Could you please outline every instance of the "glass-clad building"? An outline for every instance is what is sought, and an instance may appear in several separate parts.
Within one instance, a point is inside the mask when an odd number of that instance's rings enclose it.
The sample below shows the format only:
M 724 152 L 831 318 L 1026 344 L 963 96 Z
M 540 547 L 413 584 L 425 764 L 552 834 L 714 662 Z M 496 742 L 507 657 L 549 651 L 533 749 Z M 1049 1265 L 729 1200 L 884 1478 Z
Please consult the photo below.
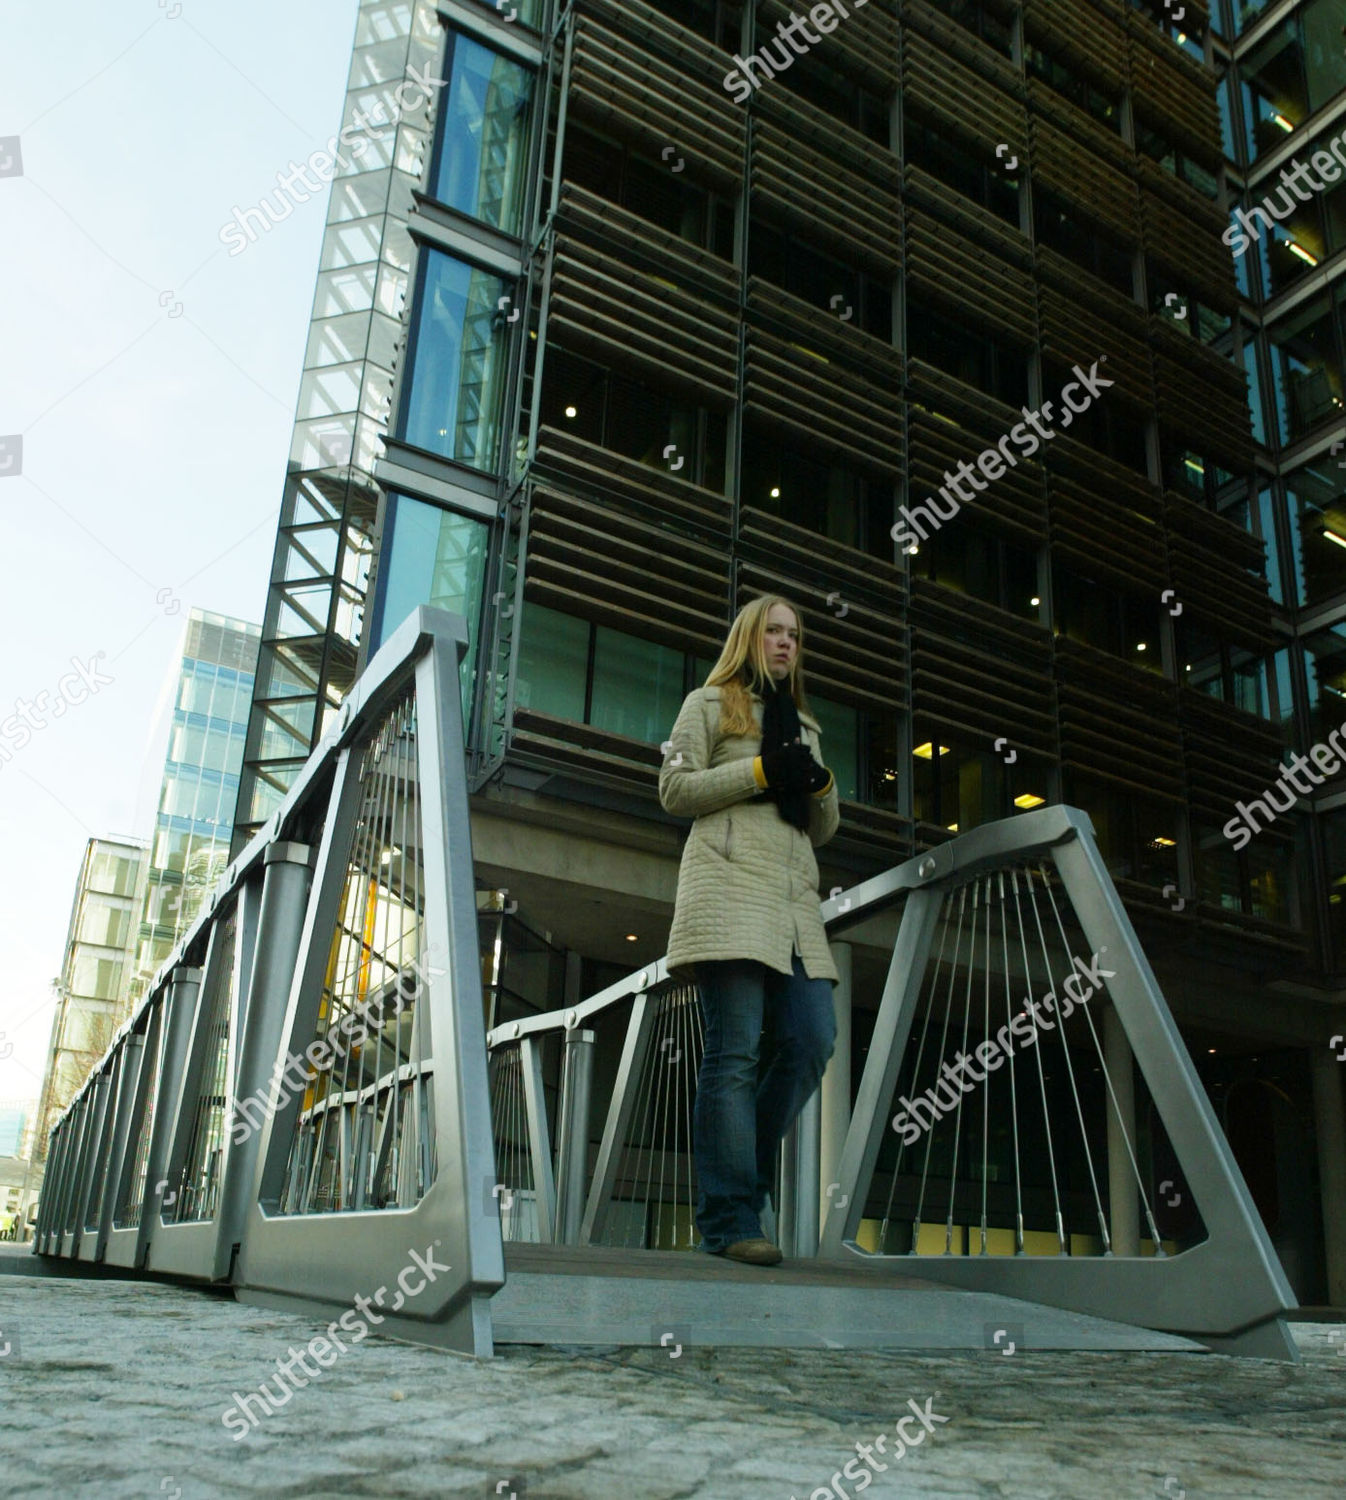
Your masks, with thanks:
M 1240 254 L 1237 238 L 1297 154 L 1312 162 L 1346 126 L 1346 55 L 1339 1 L 873 0 L 789 51 L 785 0 L 578 0 L 362 7 L 353 74 L 391 89 L 404 59 L 430 60 L 440 81 L 429 109 L 403 122 L 395 156 L 334 185 L 323 279 L 359 200 L 364 297 L 344 430 L 371 441 L 335 470 L 297 448 L 289 483 L 336 506 L 358 490 L 364 521 L 306 571 L 285 521 L 272 583 L 236 838 L 256 826 L 340 699 L 340 685 L 422 601 L 463 614 L 472 642 L 461 679 L 491 1019 L 565 1002 L 665 951 L 682 832 L 657 804 L 659 753 L 685 692 L 702 683 L 738 607 L 763 591 L 788 594 L 806 617 L 808 692 L 842 796 L 841 830 L 820 855 L 822 891 L 857 881 L 975 825 L 1060 800 L 1084 808 L 1218 1108 L 1267 1123 L 1236 1143 L 1255 1182 L 1276 1181 L 1277 1163 L 1341 1148 L 1316 1123 L 1339 1112 L 1321 1007 L 1340 1003 L 1334 884 L 1346 875 L 1346 823 L 1335 825 L 1332 789 L 1233 837 L 1234 816 L 1329 729 L 1346 688 L 1346 512 L 1336 539 L 1343 337 L 1334 270 L 1341 189 L 1297 195 Z M 1313 1196 L 1288 1190 L 1263 1212 L 1305 1298 L 1346 1292 L 1346 1239 L 1329 1241 Z M 889 958 L 857 941 L 850 957 L 858 1019 Z M 966 470 L 976 476 L 955 516 L 932 498 Z M 286 616 L 302 587 L 317 601 Z M 385 317 L 374 289 L 397 288 Z
M 260 632 L 257 625 L 193 607 L 187 619 L 180 669 L 174 693 L 169 739 L 150 850 L 133 973 L 129 974 L 123 1006 L 127 1012 L 189 927 L 229 862 L 234 813 L 238 798 L 245 735 L 253 693 Z

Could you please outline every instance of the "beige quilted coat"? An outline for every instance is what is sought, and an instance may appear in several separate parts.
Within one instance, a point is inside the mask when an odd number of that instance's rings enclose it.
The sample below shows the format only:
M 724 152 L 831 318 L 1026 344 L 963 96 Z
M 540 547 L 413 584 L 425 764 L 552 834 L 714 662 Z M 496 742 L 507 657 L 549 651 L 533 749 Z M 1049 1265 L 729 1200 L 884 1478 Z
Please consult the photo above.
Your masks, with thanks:
M 754 695 L 755 735 L 727 736 L 719 729 L 720 687 L 701 687 L 687 695 L 672 730 L 659 781 L 660 803 L 670 815 L 694 818 L 682 857 L 667 954 L 670 976 L 683 981 L 695 980 L 690 966 L 698 962 L 750 957 L 783 974 L 792 974 L 792 952 L 799 951 L 807 976 L 839 982 L 821 916 L 815 847 L 828 842 L 840 824 L 835 778 L 812 798 L 808 835 L 781 818 L 775 800 L 756 800 L 762 788 L 753 764 L 761 749 L 762 701 Z M 815 718 L 800 712 L 801 736 L 821 764 L 820 728 Z

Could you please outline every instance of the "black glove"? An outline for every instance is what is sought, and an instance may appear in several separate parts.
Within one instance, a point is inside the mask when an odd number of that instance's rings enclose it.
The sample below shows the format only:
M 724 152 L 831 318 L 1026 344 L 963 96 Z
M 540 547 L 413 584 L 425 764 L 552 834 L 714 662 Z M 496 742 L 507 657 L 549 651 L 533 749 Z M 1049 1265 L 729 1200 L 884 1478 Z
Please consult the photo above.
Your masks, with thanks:
M 812 758 L 806 746 L 794 742 L 783 747 L 764 753 L 761 757 L 764 771 L 769 787 L 783 790 L 788 792 L 806 789 L 808 776 L 808 763 Z
M 812 794 L 822 791 L 828 785 L 831 778 L 831 772 L 811 757 L 811 762 L 808 772 L 807 790 Z

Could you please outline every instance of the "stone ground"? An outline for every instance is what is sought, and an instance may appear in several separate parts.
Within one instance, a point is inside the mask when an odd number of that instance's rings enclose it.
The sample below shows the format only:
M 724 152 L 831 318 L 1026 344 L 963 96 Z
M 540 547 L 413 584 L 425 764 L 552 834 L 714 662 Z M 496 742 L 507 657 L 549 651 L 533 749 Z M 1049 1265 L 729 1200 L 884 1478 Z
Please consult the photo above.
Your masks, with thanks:
M 945 1418 L 913 1448 L 870 1479 L 868 1497 L 1156 1500 L 1315 1500 L 1346 1495 L 1346 1324 L 1294 1323 L 1302 1366 L 1212 1355 L 967 1352 L 947 1355 L 691 1348 L 510 1348 L 489 1362 L 369 1337 L 241 1439 L 221 1422 L 226 1405 L 274 1375 L 276 1361 L 324 1330 L 321 1322 L 237 1304 L 229 1296 L 154 1283 L 25 1275 L 26 1251 L 4 1246 L 0 1280 L 0 1496 L 64 1497 L 426 1497 L 516 1500 L 784 1500 L 861 1493 L 856 1447 L 885 1435 L 888 1459 L 907 1401 Z

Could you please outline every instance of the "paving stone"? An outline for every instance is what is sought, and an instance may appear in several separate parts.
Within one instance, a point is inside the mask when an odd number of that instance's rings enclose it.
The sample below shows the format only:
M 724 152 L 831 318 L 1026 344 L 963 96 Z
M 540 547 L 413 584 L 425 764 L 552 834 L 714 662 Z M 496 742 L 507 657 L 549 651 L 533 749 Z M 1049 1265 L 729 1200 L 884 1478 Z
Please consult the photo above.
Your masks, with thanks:
M 277 1361 L 325 1330 L 326 1322 L 240 1305 L 227 1296 L 161 1284 L 18 1274 L 0 1275 L 0 1330 L 19 1345 L 0 1365 L 0 1493 L 14 1497 L 187 1500 L 219 1496 L 509 1499 L 512 1484 L 518 1500 L 809 1500 L 836 1480 L 841 1495 L 912 1500 L 1133 1500 L 1337 1500 L 1346 1486 L 1346 1325 L 1295 1323 L 1302 1366 L 1193 1354 L 982 1352 L 896 1354 L 868 1351 L 685 1348 L 677 1360 L 656 1347 L 594 1349 L 510 1347 L 489 1363 L 370 1336 L 238 1441 L 220 1418 L 235 1397 L 274 1379 Z M 899 1459 L 894 1458 L 894 1425 L 911 1401 L 949 1418 Z M 857 1443 L 875 1444 L 883 1433 L 888 1466 L 858 1488 Z

